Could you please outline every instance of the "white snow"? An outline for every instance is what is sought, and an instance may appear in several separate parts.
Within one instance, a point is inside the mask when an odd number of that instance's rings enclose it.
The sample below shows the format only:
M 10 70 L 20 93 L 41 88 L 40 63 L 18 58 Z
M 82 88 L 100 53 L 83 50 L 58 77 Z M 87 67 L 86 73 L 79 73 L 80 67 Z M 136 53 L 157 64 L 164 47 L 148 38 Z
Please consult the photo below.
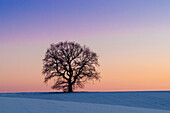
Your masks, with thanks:
M 168 91 L 156 91 L 154 92 L 83 92 L 67 93 L 41 92 L 22 93 L 0 93 L 0 97 L 9 97 L 14 98 L 12 97 L 21 98 L 42 99 L 49 100 L 61 101 L 76 102 L 89 103 L 96 104 L 115 105 L 132 107 L 143 108 L 153 109 L 168 110 L 170 111 L 170 92 Z
M 74 102 L 60 101 L 52 100 L 34 99 L 18 98 L 0 97 L 0 113 L 170 113 L 170 111 L 153 109 L 141 108 L 132 107 L 122 106 L 112 105 L 102 104 L 88 103 Z

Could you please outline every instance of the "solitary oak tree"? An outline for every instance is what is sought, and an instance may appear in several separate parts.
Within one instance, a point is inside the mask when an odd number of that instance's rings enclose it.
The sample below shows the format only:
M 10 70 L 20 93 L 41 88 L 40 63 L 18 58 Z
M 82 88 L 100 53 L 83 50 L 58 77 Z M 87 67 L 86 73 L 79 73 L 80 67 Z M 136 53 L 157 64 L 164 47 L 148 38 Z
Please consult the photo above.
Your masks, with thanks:
M 61 42 L 56 44 L 52 44 L 51 43 L 50 48 L 48 48 L 45 54 L 45 58 L 43 60 L 43 70 L 42 72 L 45 76 L 44 82 L 46 82 L 52 78 L 55 78 L 55 84 L 51 87 L 54 89 L 61 90 L 61 89 L 65 92 L 73 92 L 74 89 L 80 87 L 78 88 L 82 88 L 84 87 L 84 83 L 88 80 L 97 80 L 100 78 L 99 74 L 96 70 L 96 66 L 99 66 L 98 61 L 98 57 L 96 53 L 92 51 L 87 47 L 85 45 L 83 46 L 75 42 L 69 42 L 65 41 L 67 42 Z

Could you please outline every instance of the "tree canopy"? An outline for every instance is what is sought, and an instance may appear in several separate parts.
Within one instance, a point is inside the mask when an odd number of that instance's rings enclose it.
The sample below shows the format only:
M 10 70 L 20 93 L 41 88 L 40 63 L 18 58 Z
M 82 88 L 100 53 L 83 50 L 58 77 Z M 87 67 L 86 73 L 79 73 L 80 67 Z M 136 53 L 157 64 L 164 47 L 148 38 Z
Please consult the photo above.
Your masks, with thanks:
M 44 82 L 46 82 L 52 78 L 56 79 L 55 80 L 55 84 L 51 87 L 54 89 L 61 90 L 61 89 L 65 92 L 73 92 L 73 90 L 79 87 L 79 88 L 83 88 L 84 87 L 84 83 L 89 80 L 99 80 L 100 77 L 99 74 L 96 69 L 96 66 L 99 66 L 98 59 L 98 57 L 96 53 L 92 51 L 87 47 L 85 45 L 83 46 L 75 42 L 70 42 L 64 41 L 66 42 L 60 42 L 56 44 L 52 44 L 51 43 L 50 48 L 48 48 L 45 54 L 45 58 L 43 60 L 43 69 L 42 73 L 45 75 Z

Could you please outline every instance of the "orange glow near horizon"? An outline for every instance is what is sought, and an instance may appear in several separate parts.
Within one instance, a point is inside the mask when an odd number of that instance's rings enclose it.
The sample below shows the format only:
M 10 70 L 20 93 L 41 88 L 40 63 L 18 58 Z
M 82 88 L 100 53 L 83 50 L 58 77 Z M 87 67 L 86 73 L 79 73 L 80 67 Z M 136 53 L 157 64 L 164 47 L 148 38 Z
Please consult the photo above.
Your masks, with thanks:
M 170 60 L 164 57 L 164 59 L 159 56 L 155 56 L 155 57 L 147 55 L 143 56 L 134 56 L 129 58 L 122 56 L 115 56 L 113 57 L 110 53 L 110 56 L 106 55 L 106 56 L 103 55 L 99 57 L 100 66 L 98 70 L 101 74 L 101 81 L 95 81 L 94 84 L 90 82 L 86 84 L 84 89 L 78 89 L 75 91 L 147 91 L 170 90 L 170 85 L 169 81 L 170 79 L 170 72 L 169 68 Z M 1 63 L 1 67 L 0 92 L 30 92 L 35 91 L 33 92 L 44 91 L 57 91 L 50 88 L 53 83 L 53 79 L 52 81 L 46 84 L 43 83 L 44 76 L 41 74 L 42 66 L 41 56 L 43 56 L 44 52 L 38 56 L 34 55 L 29 55 L 25 57 L 24 52 L 20 51 L 20 56 L 21 55 L 19 60 L 14 60 L 19 56 L 9 57 L 13 55 L 13 53 L 9 52 L 2 54 L 4 55 L 3 66 Z M 19 48 L 9 48 L 13 51 L 19 50 Z M 27 48 L 32 49 L 35 47 L 32 45 Z M 22 58 L 26 58 L 29 62 L 27 62 Z M 35 50 L 33 53 L 36 54 Z M 12 64 L 9 66 L 10 62 Z M 101 54 L 100 52 L 99 50 L 99 54 Z M 6 70 L 10 69 L 10 71 Z M 32 56 L 32 58 L 29 57 Z

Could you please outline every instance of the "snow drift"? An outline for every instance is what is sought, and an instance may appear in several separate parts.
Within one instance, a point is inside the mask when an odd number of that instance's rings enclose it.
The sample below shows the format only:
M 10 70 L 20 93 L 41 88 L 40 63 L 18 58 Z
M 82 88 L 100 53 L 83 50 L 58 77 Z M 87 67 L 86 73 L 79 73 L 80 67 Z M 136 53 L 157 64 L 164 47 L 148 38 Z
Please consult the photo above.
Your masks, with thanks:
M 59 101 L 51 100 L 35 99 L 17 98 L 0 97 L 0 113 L 170 113 L 170 111 L 162 110 L 151 109 L 141 108 L 130 107 L 122 106 L 111 105 L 103 104 L 85 103 L 77 102 L 73 102 Z
M 90 103 L 97 104 L 114 105 L 125 106 L 142 108 L 157 109 L 166 110 L 170 110 L 170 92 L 168 91 L 148 91 L 144 92 L 83 92 L 67 93 L 63 93 L 45 92 L 40 92 L 22 93 L 8 93 L 0 94 L 0 97 L 10 97 L 25 98 L 40 99 L 53 100 L 60 101 L 77 102 Z

